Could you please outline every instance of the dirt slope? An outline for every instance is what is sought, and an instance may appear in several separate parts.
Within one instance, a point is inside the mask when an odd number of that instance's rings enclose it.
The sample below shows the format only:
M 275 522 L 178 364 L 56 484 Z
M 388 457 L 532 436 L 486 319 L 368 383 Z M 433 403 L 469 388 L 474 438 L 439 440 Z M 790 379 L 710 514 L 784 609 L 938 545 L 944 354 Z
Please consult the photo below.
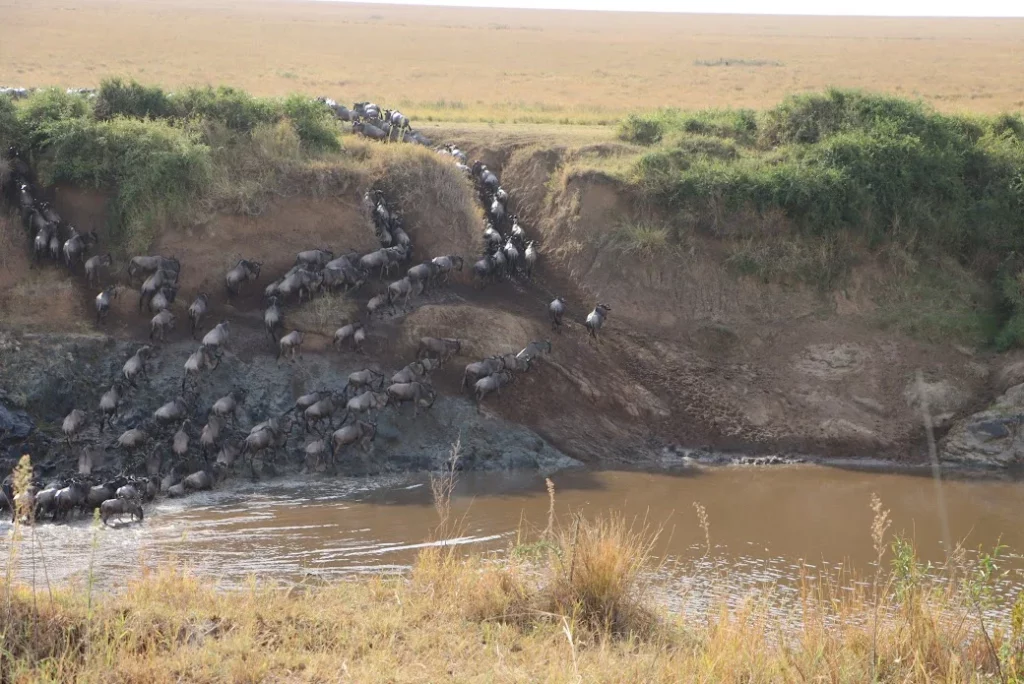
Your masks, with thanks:
M 552 339 L 552 356 L 485 405 L 484 410 L 532 428 L 564 452 L 587 461 L 633 461 L 653 457 L 665 445 L 704 446 L 768 452 L 919 458 L 922 432 L 912 383 L 918 369 L 925 373 L 932 408 L 951 417 L 969 410 L 985 395 L 989 370 L 984 360 L 954 349 L 926 345 L 869 327 L 861 314 L 868 297 L 855 293 L 839 302 L 799 288 L 786 290 L 738 277 L 722 265 L 713 243 L 694 236 L 687 251 L 643 259 L 623 253 L 613 238 L 622 220 L 638 215 L 643 203 L 613 179 L 596 173 L 562 175 L 565 150 L 466 145 L 501 173 L 530 234 L 542 244 L 542 264 L 535 282 L 505 282 L 477 290 L 464 272 L 451 286 L 417 300 L 411 312 L 390 314 L 372 322 L 366 363 L 395 371 L 414 357 L 417 340 L 425 335 L 463 338 L 463 353 L 435 379 L 444 393 L 459 393 L 463 364 L 491 354 L 518 351 L 532 339 Z M 279 198 L 258 218 L 216 214 L 200 225 L 163 232 L 152 251 L 177 256 L 184 264 L 176 341 L 188 336 L 184 307 L 199 290 L 213 294 L 214 320 L 225 316 L 248 328 L 259 329 L 261 289 L 291 266 L 296 251 L 316 247 L 367 251 L 377 246 L 368 221 L 359 210 L 364 183 L 339 196 Z M 469 265 L 480 249 L 479 219 L 469 185 L 433 160 L 424 160 L 397 183 L 390 179 L 416 248 L 414 263 L 439 254 L 464 254 Z M 26 259 L 7 259 L 0 304 L 10 326 L 54 330 L 91 328 L 91 290 L 53 268 L 31 269 Z M 287 326 L 310 332 L 309 351 L 329 352 L 329 332 L 356 316 L 383 284 L 373 282 L 354 295 L 287 309 Z M 62 187 L 54 195 L 59 211 L 80 227 L 104 231 L 104 197 Z M 245 296 L 228 303 L 223 292 L 222 275 L 240 256 L 264 261 L 263 277 Z M 135 312 L 137 297 L 129 290 L 119 301 L 105 329 L 119 338 L 146 338 L 149 318 Z M 597 300 L 613 307 L 602 341 L 591 342 L 580 323 Z M 571 320 L 560 335 L 550 331 L 545 308 L 556 292 L 569 300 Z M 245 356 L 274 353 L 270 341 L 256 335 Z

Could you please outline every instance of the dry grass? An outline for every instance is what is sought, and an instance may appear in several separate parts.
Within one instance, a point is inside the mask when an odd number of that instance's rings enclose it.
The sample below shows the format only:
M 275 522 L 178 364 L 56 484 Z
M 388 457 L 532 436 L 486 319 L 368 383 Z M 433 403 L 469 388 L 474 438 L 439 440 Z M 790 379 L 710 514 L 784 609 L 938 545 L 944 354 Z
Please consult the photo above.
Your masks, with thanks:
M 297 307 L 288 313 L 287 322 L 289 328 L 330 337 L 338 328 L 359 318 L 360 310 L 358 302 L 339 291 L 337 294 L 325 293 Z
M 165 86 L 230 83 L 257 94 L 322 93 L 343 101 L 371 98 L 397 105 L 417 119 L 457 121 L 611 123 L 625 112 L 668 105 L 694 109 L 729 106 L 756 107 L 777 102 L 790 93 L 835 86 L 865 88 L 925 99 L 941 109 L 993 112 L 1020 108 L 1024 102 L 1011 78 L 1024 45 L 1024 23 L 1020 20 L 958 20 L 660 15 L 373 6 L 328 2 L 247 2 L 228 0 L 211 5 L 193 0 L 96 1 L 6 0 L 0 32 L 5 57 L 0 63 L 0 84 L 90 86 L 106 75 L 122 75 Z M 368 67 L 371 55 L 386 55 L 386 69 Z
M 684 619 L 654 606 L 648 595 L 652 547 L 658 532 L 614 516 L 593 522 L 578 517 L 561 530 L 552 523 L 532 543 L 519 542 L 503 560 L 469 556 L 441 544 L 424 549 L 408 576 L 285 588 L 255 580 L 232 592 L 180 569 L 144 570 L 118 592 L 93 598 L 90 586 L 35 593 L 6 579 L 0 585 L 0 669 L 5 681 L 236 682 L 279 681 L 420 681 L 677 682 L 683 672 L 689 682 L 974 682 L 1019 681 L 1024 629 L 1024 601 L 1018 600 L 1010 629 L 988 631 L 978 617 L 997 567 L 987 556 L 972 564 L 956 552 L 943 579 L 929 580 L 908 543 L 887 537 L 887 512 L 875 501 L 872 533 L 881 565 L 873 584 L 836 576 L 806 577 L 794 605 L 780 610 L 772 588 L 733 605 L 713 601 L 701 614 Z M 442 502 L 437 509 L 449 532 L 455 525 Z M 443 498 L 452 491 L 443 478 L 434 490 Z

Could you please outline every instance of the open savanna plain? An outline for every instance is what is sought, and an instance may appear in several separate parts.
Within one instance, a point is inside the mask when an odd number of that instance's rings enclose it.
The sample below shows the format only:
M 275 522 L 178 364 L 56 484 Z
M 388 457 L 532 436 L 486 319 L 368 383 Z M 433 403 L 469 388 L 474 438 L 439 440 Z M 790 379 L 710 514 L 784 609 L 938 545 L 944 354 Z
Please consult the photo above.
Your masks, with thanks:
M 1011 77 L 1024 66 L 1024 20 L 826 18 L 626 14 L 363 5 L 337 2 L 156 0 L 0 0 L 0 85 L 95 87 L 104 76 L 117 75 L 167 87 L 229 84 L 259 95 L 323 94 L 344 102 L 369 98 L 396 107 L 419 120 L 543 123 L 610 123 L 627 112 L 664 106 L 686 108 L 771 106 L 791 94 L 833 86 L 869 89 L 927 101 L 940 110 L 991 113 L 1021 108 L 1024 95 Z

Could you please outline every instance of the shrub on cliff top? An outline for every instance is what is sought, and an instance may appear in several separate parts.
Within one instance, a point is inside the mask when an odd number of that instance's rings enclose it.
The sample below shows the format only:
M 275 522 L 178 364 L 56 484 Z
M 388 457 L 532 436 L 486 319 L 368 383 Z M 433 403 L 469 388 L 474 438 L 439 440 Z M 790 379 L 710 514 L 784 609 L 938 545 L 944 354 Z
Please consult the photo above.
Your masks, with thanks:
M 133 80 L 127 83 L 118 78 L 106 79 L 101 83 L 94 106 L 94 113 L 98 119 L 108 119 L 120 116 L 138 118 L 163 118 L 171 116 L 173 112 L 171 101 L 161 88 L 153 86 L 145 86 Z
M 130 251 L 141 251 L 148 247 L 155 225 L 163 219 L 177 220 L 187 215 L 209 186 L 212 177 L 210 151 L 195 135 L 162 121 L 119 118 L 107 121 L 96 121 L 84 118 L 73 118 L 51 123 L 39 129 L 43 154 L 38 168 L 45 183 L 62 182 L 97 188 L 114 189 L 116 193 L 112 204 L 111 229 L 114 244 Z

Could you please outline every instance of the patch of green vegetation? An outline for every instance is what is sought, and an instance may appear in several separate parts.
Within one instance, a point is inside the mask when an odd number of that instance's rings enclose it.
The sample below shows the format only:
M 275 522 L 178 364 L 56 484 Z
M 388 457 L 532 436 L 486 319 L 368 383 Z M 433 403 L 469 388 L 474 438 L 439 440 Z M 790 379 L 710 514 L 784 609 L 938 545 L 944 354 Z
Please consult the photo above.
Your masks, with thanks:
M 955 342 L 975 346 L 990 344 L 1008 329 L 994 312 L 993 294 L 984 281 L 947 257 L 922 262 L 911 270 L 890 278 L 879 300 L 875 320 L 881 326 L 931 343 L 944 343 Z
M 772 109 L 756 114 L 748 110 L 691 112 L 667 110 L 629 117 L 620 128 L 621 139 L 651 147 L 635 164 L 629 180 L 655 203 L 703 228 L 733 241 L 731 262 L 743 272 L 771 280 L 793 280 L 793 268 L 811 270 L 796 280 L 834 286 L 840 283 L 852 260 L 842 258 L 835 246 L 851 241 L 877 250 L 893 243 L 913 248 L 925 245 L 969 268 L 1002 255 L 1024 251 L 1024 119 L 1012 113 L 990 118 L 939 114 L 917 101 L 833 88 L 825 93 L 793 96 Z M 993 315 L 1010 328 L 988 340 L 1001 346 L 1024 343 L 1024 298 L 988 297 L 1003 303 Z M 760 231 L 765 216 L 780 216 L 789 239 Z M 978 272 L 993 295 L 1002 286 L 995 274 L 979 267 Z M 934 288 L 923 287 L 919 295 L 931 294 L 942 300 Z
M 650 222 L 641 221 L 623 225 L 613 235 L 614 244 L 625 253 L 647 257 L 666 254 L 676 247 L 672 230 L 669 226 Z
M 211 203 L 250 213 L 259 213 L 268 194 L 278 185 L 309 170 L 319 181 L 331 184 L 334 180 L 324 168 L 314 168 L 325 154 L 340 152 L 339 130 L 329 110 L 320 103 L 298 95 L 281 100 L 256 98 L 232 88 L 192 88 L 173 93 L 132 81 L 107 79 L 93 98 L 56 89 L 38 91 L 21 103 L 0 97 L 0 144 L 17 146 L 31 156 L 45 183 L 70 183 L 112 192 L 109 232 L 113 250 L 124 252 L 146 251 L 160 225 L 188 220 Z
M 729 244 L 727 263 L 741 273 L 753 276 L 767 283 L 805 284 L 825 292 L 839 286 L 855 259 L 855 252 L 848 237 L 841 232 L 822 239 L 813 239 L 801 236 L 780 236 L 770 240 L 751 238 L 735 240 Z
M 336 121 L 328 109 L 321 103 L 299 95 L 293 95 L 285 100 L 283 104 L 283 112 L 294 128 L 305 149 L 314 153 L 335 152 L 342 149 L 337 137 L 338 131 Z
M 153 237 L 152 230 L 163 220 L 179 221 L 187 216 L 208 188 L 212 175 L 210 149 L 194 134 L 163 121 L 118 118 L 107 121 L 97 121 L 83 116 L 52 122 L 40 130 L 42 155 L 39 167 L 40 177 L 47 183 L 62 182 L 90 187 L 116 189 L 111 214 L 111 238 L 129 251 L 145 251 Z
M 127 83 L 117 77 L 103 81 L 97 95 L 93 111 L 98 119 L 109 119 L 119 116 L 138 118 L 168 118 L 174 115 L 175 111 L 171 100 L 160 87 L 145 86 L 134 81 Z

